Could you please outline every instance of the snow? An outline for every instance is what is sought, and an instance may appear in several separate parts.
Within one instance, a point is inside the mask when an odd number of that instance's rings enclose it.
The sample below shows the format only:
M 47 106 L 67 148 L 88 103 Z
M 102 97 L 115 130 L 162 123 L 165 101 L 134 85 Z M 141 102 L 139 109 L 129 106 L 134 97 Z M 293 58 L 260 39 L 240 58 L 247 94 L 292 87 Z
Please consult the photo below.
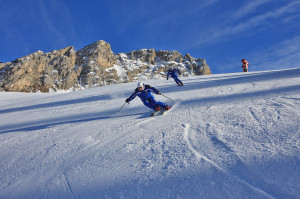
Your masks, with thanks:
M 46 198 L 170 198 L 300 198 L 300 68 L 285 70 L 200 76 L 180 77 L 185 86 L 179 88 L 172 79 L 161 79 L 145 81 L 176 102 L 155 94 L 156 99 L 174 106 L 167 114 L 162 116 L 149 117 L 152 111 L 143 105 L 138 98 L 127 104 L 119 111 L 125 100 L 136 89 L 136 83 L 118 84 L 72 92 L 48 93 L 0 93 L 0 161 L 0 198 L 14 198 L 37 199 Z

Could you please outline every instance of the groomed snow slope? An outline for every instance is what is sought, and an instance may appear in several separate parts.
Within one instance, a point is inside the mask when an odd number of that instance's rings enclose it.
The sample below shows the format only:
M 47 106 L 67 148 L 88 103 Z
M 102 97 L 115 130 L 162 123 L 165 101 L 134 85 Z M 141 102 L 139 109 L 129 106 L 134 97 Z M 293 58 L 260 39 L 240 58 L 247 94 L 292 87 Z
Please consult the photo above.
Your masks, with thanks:
M 240 198 L 300 198 L 300 68 L 287 70 L 228 74 L 182 78 L 185 87 L 178 87 L 173 80 L 153 80 L 144 82 L 155 87 L 168 97 L 174 99 L 175 103 L 162 96 L 154 95 L 158 99 L 174 106 L 165 116 L 149 117 L 151 110 L 144 106 L 138 97 L 118 112 L 125 100 L 135 89 L 136 83 L 114 85 L 67 93 L 0 93 L 0 199 L 23 198 L 30 199 L 53 198 L 57 199 L 70 198 L 172 198 Z

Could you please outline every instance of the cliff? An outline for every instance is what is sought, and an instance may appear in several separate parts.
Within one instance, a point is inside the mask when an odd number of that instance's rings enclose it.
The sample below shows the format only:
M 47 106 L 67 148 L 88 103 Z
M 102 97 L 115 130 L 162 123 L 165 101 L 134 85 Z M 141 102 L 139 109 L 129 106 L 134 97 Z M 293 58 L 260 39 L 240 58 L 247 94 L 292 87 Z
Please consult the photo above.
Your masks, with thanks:
M 205 60 L 200 58 L 194 58 L 188 54 L 184 56 L 177 51 L 161 50 L 157 51 L 153 49 L 143 49 L 134 51 L 127 53 L 113 54 L 110 44 L 104 41 L 100 40 L 89 45 L 77 51 L 72 47 L 67 47 L 63 49 L 53 51 L 46 53 L 39 51 L 18 59 L 12 62 L 0 63 L 0 91 L 23 92 L 35 92 L 39 91 L 44 92 L 63 90 L 88 88 L 127 82 L 150 79 L 165 78 L 167 70 L 172 66 L 178 68 L 181 72 L 183 76 L 200 75 L 210 75 L 211 71 Z

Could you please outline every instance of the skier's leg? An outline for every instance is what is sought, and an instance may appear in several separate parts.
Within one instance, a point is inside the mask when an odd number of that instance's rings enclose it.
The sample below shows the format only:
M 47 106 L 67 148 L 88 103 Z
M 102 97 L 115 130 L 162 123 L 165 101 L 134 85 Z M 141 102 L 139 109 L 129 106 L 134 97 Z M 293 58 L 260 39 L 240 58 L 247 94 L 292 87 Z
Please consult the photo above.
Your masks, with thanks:
M 176 78 L 177 77 L 172 77 L 177 84 L 178 84 Z
M 168 105 L 165 103 L 158 101 L 156 101 L 156 105 L 165 109 L 167 109 Z
M 183 85 L 182 81 L 177 78 L 178 81 L 181 86 L 183 86 Z
M 150 101 L 144 100 L 143 101 L 144 105 L 150 108 L 151 109 L 156 110 L 156 108 L 155 104 L 148 102 Z
M 176 77 L 174 78 L 176 82 L 179 86 L 183 86 L 183 85 L 182 81 L 177 78 L 179 77 Z
M 158 101 L 155 100 L 154 97 L 146 99 L 150 102 L 149 103 L 155 107 L 160 107 L 165 109 L 169 106 L 167 104 L 162 102 Z
M 159 101 L 156 101 L 153 96 L 149 98 L 146 100 L 150 103 L 149 104 L 156 108 L 159 107 L 166 109 L 168 106 L 168 105 Z
M 175 82 L 180 86 L 179 82 L 177 77 L 174 77 Z

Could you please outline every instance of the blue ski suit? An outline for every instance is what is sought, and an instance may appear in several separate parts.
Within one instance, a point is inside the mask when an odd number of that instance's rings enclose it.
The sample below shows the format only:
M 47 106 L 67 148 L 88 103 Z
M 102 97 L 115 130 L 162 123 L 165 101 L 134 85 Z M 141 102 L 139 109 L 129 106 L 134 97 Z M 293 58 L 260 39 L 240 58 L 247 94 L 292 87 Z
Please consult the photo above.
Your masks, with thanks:
M 154 110 L 156 110 L 157 107 L 161 107 L 165 109 L 166 109 L 168 105 L 162 102 L 158 101 L 157 102 L 151 92 L 153 92 L 157 94 L 160 94 L 160 92 L 156 89 L 155 88 L 148 85 L 144 85 L 144 88 L 141 92 L 137 87 L 135 90 L 133 94 L 128 98 L 126 100 L 127 103 L 132 100 L 137 96 L 140 97 L 140 98 L 144 104 L 146 106 Z
M 181 75 L 180 71 L 179 71 L 176 69 L 171 69 L 168 71 L 167 78 L 168 81 L 168 78 L 171 74 L 171 76 L 179 86 L 183 85 L 184 84 L 180 81 L 182 80 L 179 80 L 176 73 L 179 73 L 177 74 Z

